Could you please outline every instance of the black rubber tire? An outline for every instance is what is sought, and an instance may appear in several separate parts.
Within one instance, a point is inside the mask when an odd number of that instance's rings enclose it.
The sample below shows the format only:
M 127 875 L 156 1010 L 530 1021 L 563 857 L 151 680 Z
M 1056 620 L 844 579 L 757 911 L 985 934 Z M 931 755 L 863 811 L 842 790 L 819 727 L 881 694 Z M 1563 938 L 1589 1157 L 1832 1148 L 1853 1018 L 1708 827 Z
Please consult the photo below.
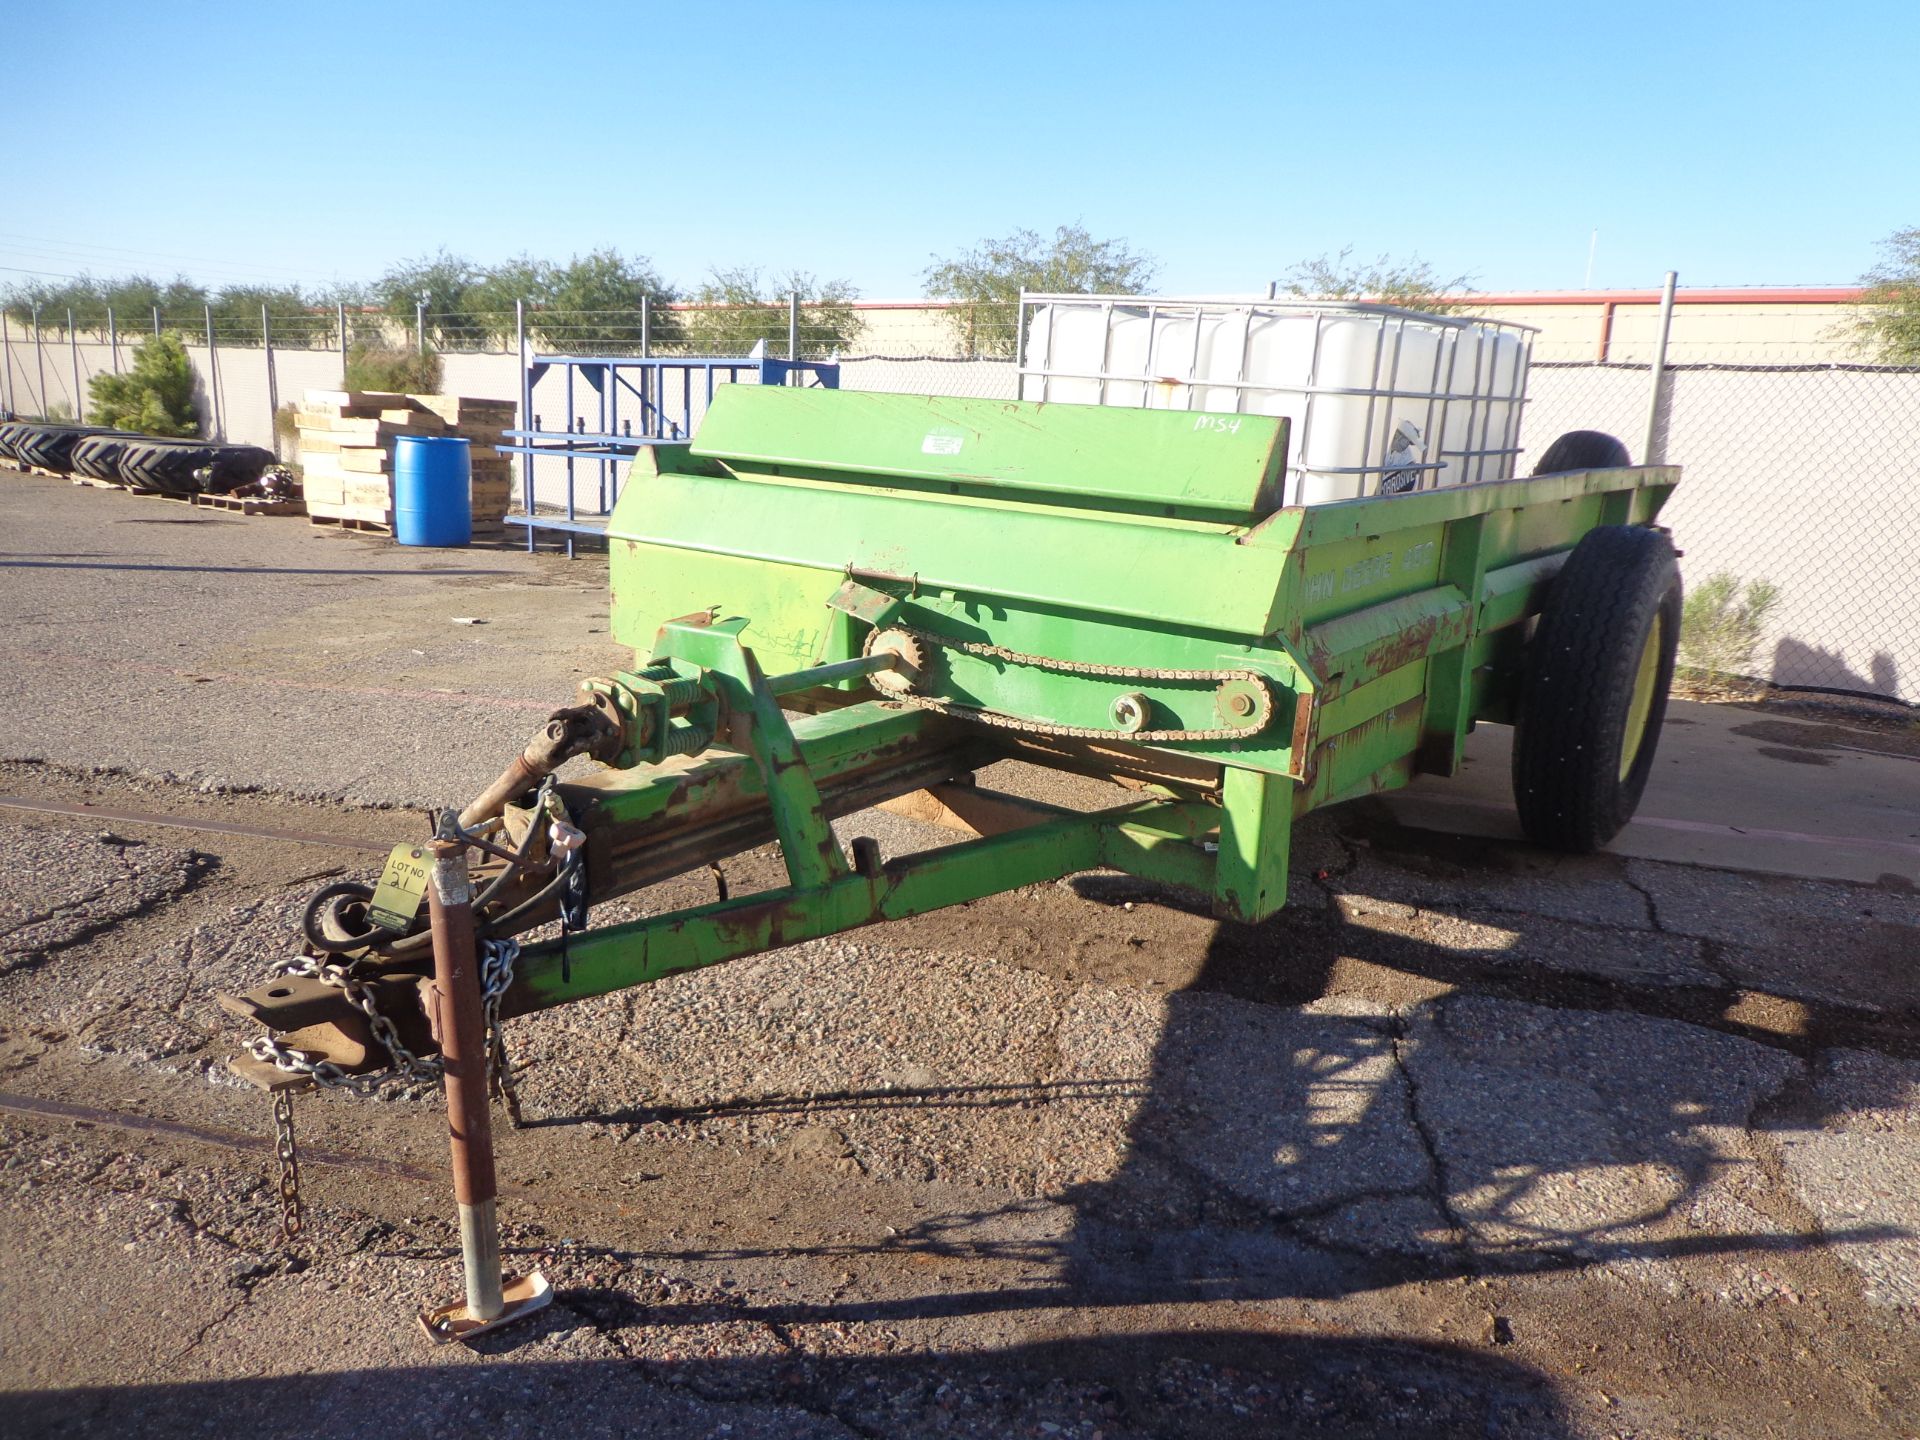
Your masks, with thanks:
M 149 439 L 129 445 L 120 458 L 119 477 L 129 485 L 171 494 L 224 493 L 258 480 L 266 465 L 272 463 L 272 453 L 257 446 L 215 444 L 201 441 Z M 194 474 L 203 468 L 212 471 L 204 483 Z
M 1671 684 L 1681 619 L 1682 587 L 1673 546 L 1666 532 L 1640 526 L 1604 526 L 1580 539 L 1549 589 L 1543 613 L 1527 647 L 1513 741 L 1512 779 L 1522 829 L 1534 843 L 1570 853 L 1587 853 L 1606 845 L 1635 813 L 1653 765 Z M 1661 624 L 1651 698 L 1633 760 L 1624 777 L 1620 773 L 1637 678 L 1655 621 Z
M 1532 473 L 1537 476 L 1588 470 L 1619 468 L 1632 464 L 1626 445 L 1614 436 L 1599 431 L 1577 430 L 1562 434 L 1543 452 Z
M 13 436 L 20 427 L 19 422 L 10 422 L 0 423 L 0 459 L 12 463 L 18 459 L 13 446 Z
M 340 882 L 323 888 L 310 898 L 301 925 L 307 941 L 316 948 L 330 954 L 344 954 L 363 949 L 372 941 L 388 938 L 389 934 L 368 922 L 366 910 L 375 893 L 373 887 L 356 882 Z M 352 928 L 350 921 L 359 921 L 362 928 Z
M 214 447 L 194 439 L 148 438 L 132 444 L 123 452 L 120 463 L 120 473 L 123 480 L 134 487 L 181 495 L 193 493 L 192 470 L 211 462 Z
M 62 474 L 70 472 L 72 451 L 75 444 L 88 436 L 110 433 L 107 428 L 72 425 L 38 424 L 23 427 L 14 440 L 15 455 L 21 463 Z
M 217 452 L 211 463 L 212 473 L 200 488 L 206 493 L 224 494 L 238 488 L 258 482 L 267 466 L 274 463 L 275 457 L 269 449 L 251 445 L 224 445 L 215 448 Z
M 139 489 L 165 490 L 169 488 L 162 480 L 157 468 L 159 452 L 179 447 L 180 442 L 150 439 L 131 442 L 122 452 L 118 464 L 119 477 L 124 484 Z
M 104 434 L 84 437 L 73 445 L 71 456 L 71 467 L 74 474 L 94 479 L 119 483 L 118 464 L 120 455 L 127 445 L 138 438 L 122 434 Z

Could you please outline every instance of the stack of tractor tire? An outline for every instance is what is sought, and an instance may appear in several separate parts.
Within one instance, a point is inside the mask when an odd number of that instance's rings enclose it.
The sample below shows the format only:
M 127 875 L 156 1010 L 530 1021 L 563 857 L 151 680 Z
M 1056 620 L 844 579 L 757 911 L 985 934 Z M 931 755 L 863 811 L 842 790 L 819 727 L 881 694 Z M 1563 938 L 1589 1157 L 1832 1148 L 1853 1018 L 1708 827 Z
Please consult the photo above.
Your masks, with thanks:
M 71 452 L 78 442 L 88 437 L 116 433 L 104 427 L 57 423 L 12 422 L 0 428 L 0 455 L 23 468 L 35 468 L 53 473 L 71 473 Z
M 120 455 L 127 445 L 140 438 L 120 431 L 84 436 L 73 445 L 70 457 L 70 467 L 72 475 L 119 484 L 118 462 Z
M 147 489 L 175 495 L 224 494 L 258 481 L 265 467 L 274 461 L 272 453 L 260 447 L 138 437 L 129 441 L 118 457 L 117 468 L 120 481 L 136 489 Z
M 258 481 L 274 455 L 263 447 L 145 436 L 98 426 L 18 421 L 0 425 L 0 461 L 57 474 L 72 474 L 170 495 L 223 494 Z
M 0 461 L 12 466 L 19 466 L 23 463 L 19 459 L 13 443 L 14 434 L 24 422 L 13 419 L 0 420 Z

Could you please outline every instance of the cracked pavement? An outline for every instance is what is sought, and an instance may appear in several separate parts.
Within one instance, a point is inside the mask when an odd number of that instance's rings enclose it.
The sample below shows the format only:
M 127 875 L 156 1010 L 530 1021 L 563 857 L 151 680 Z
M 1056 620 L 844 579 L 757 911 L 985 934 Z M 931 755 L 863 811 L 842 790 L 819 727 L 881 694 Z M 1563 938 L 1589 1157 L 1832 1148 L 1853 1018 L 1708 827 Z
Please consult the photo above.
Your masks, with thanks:
M 508 1024 L 528 1127 L 500 1135 L 509 1266 L 539 1263 L 558 1291 L 549 1312 L 467 1349 L 427 1347 L 411 1316 L 458 1287 L 443 1121 L 431 1097 L 318 1095 L 299 1102 L 308 1232 L 283 1244 L 263 1102 L 222 1070 L 241 1033 L 210 1001 L 286 951 L 302 894 L 369 867 L 364 849 L 0 810 L 0 1310 L 0 1371 L 11 1434 L 368 1433 L 459 1424 L 503 1435 L 1020 1436 L 1904 1436 L 1920 1427 L 1920 977 L 1920 899 L 1910 886 L 1803 880 L 1604 855 L 1570 860 L 1503 841 L 1416 830 L 1366 803 L 1311 818 L 1297 833 L 1289 909 L 1261 927 L 1219 926 L 1184 896 L 1090 875 L 748 960 Z M 180 732 L 32 727 L 34 760 L 0 764 L 5 793 L 377 842 L 413 833 L 413 817 L 349 804 L 460 786 L 517 747 L 525 716 L 497 707 L 413 711 L 462 738 L 422 772 L 423 729 L 398 747 L 390 697 L 264 685 L 321 660 L 298 651 L 303 616 L 347 614 L 323 571 L 352 572 L 360 619 L 435 588 L 386 547 L 275 525 L 245 533 L 277 569 L 308 575 L 216 638 L 235 714 L 202 731 L 204 686 L 165 698 Z M 477 551 L 527 623 L 469 676 L 475 691 L 510 697 L 570 683 L 541 645 L 584 619 L 600 573 Z M 181 767 L 246 725 L 245 703 L 269 691 L 286 718 L 263 791 L 236 766 Z M 153 606 L 181 585 L 210 613 L 244 616 L 260 575 L 148 569 Z M 65 645 L 134 684 L 108 611 L 81 607 Z M 144 565 L 201 564 L 214 535 L 139 532 Z M 704 873 L 607 907 L 603 920 L 711 897 Z M 20 617 L 56 613 L 73 580 L 56 574 L 6 595 Z M 860 818 L 892 850 L 933 838 L 899 820 Z M 758 851 L 727 867 L 737 890 L 763 882 L 777 862 Z M 435 684 L 469 658 L 429 642 Z

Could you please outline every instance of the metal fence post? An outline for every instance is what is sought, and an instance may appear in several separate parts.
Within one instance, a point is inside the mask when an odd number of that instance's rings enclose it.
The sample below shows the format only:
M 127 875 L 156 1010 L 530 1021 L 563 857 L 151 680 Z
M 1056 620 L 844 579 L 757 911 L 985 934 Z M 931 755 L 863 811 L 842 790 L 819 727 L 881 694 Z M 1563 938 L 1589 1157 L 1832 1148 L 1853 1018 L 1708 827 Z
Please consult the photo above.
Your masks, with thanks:
M 416 309 L 416 321 L 417 343 L 418 352 L 423 355 L 426 353 L 427 345 L 425 333 L 425 309 L 428 298 L 427 292 L 420 292 L 417 298 Z
M 48 408 L 45 376 L 43 335 L 40 320 L 40 302 L 33 302 L 32 313 L 38 381 L 37 399 L 40 419 L 48 419 Z
M 152 325 L 154 337 L 159 337 L 162 333 L 162 324 L 159 306 L 155 304 L 152 308 Z
M 114 310 L 110 305 L 106 311 L 109 337 L 112 372 L 118 374 L 120 369 L 118 345 L 117 326 Z
M 799 356 L 799 315 L 800 295 L 798 290 L 790 291 L 788 322 L 788 359 L 790 363 L 797 363 Z M 797 383 L 798 376 L 791 376 L 788 383 Z
M 644 359 L 650 357 L 650 297 L 643 295 L 641 299 L 640 320 L 640 357 Z
M 271 444 L 276 460 L 279 458 L 280 438 L 278 420 L 277 378 L 267 305 L 263 303 L 261 309 L 263 347 L 269 405 L 269 430 L 272 437 Z
M 73 382 L 72 395 L 75 420 L 80 423 L 85 422 L 85 406 L 81 391 L 76 329 L 72 309 L 66 310 L 66 321 L 69 340 L 72 378 Z
M 11 344 L 10 331 L 5 310 L 0 307 L 0 355 L 4 360 L 5 393 L 0 405 L 8 415 L 16 413 L 14 390 L 11 368 Z
M 209 438 L 219 440 L 224 434 L 221 412 L 219 379 L 213 320 L 210 303 L 203 306 L 208 357 L 208 390 L 212 416 L 212 428 Z
M 349 346 L 347 328 L 345 302 L 336 302 L 336 319 L 339 351 L 342 368 L 341 387 L 343 391 L 349 388 L 347 381 L 348 355 Z
M 523 433 L 516 438 L 523 447 L 531 447 L 531 432 L 537 428 L 531 409 L 532 394 L 528 361 L 524 299 L 517 299 L 515 308 L 516 318 L 516 351 L 519 368 L 519 430 Z M 520 461 L 524 511 L 530 521 L 535 514 L 534 456 L 523 450 Z M 527 548 L 530 553 L 535 549 L 535 526 L 529 522 L 527 529 Z
M 1658 334 L 1651 374 L 1646 433 L 1642 456 L 1642 464 L 1660 464 L 1656 449 L 1664 413 L 1663 386 L 1678 272 L 1668 271 L 1665 278 L 1659 315 Z

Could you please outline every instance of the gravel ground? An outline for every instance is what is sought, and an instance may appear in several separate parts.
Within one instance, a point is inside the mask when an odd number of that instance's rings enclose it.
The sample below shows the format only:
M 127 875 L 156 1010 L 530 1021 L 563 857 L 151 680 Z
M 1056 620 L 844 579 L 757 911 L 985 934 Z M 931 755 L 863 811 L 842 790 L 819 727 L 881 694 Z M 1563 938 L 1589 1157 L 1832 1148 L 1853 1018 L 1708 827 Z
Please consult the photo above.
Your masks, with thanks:
M 204 869 L 205 859 L 188 850 L 150 845 L 106 832 L 80 839 L 17 826 L 1 826 L 9 864 L 0 872 L 0 974 L 26 967 L 190 888 Z
M 1768 878 L 1408 832 L 1364 804 L 1301 826 L 1289 909 L 1262 927 L 1218 926 L 1184 899 L 1114 877 L 1082 877 L 755 958 L 508 1024 L 529 1125 L 499 1137 L 509 1264 L 541 1266 L 558 1298 L 538 1319 L 467 1348 L 427 1346 L 410 1316 L 458 1286 L 441 1116 L 431 1096 L 314 1096 L 299 1102 L 308 1231 L 283 1243 L 262 1100 L 223 1071 L 241 1033 L 209 996 L 253 983 L 289 944 L 301 895 L 369 865 L 365 850 L 0 811 L 0 1432 L 362 1434 L 457 1424 L 490 1432 L 782 1437 L 963 1436 L 1901 1436 L 1920 1432 L 1920 1118 L 1920 902 L 1909 889 Z M 0 664 L 0 696 L 27 716 L 0 776 L 9 794 L 379 840 L 413 822 L 355 806 L 441 799 L 488 776 L 597 646 L 598 576 L 506 554 L 429 562 L 510 574 L 437 577 L 387 548 L 279 525 L 260 541 L 278 575 L 215 563 L 235 536 L 130 524 L 171 507 L 107 495 L 87 503 L 116 524 L 80 561 L 147 566 L 140 606 L 191 617 L 182 661 L 235 679 L 163 680 L 90 569 L 37 576 L 0 600 L 28 662 Z M 604 908 L 608 920 L 708 897 L 700 876 Z M 504 617 L 484 652 L 437 630 L 439 609 Z M 459 682 L 470 695 L 395 706 L 374 691 Z M 929 838 L 903 822 L 856 818 L 895 850 Z M 143 711 L 90 698 L 152 680 L 157 700 Z M 770 872 L 764 851 L 730 866 L 738 888 Z M 356 669 L 323 653 L 354 624 Z

